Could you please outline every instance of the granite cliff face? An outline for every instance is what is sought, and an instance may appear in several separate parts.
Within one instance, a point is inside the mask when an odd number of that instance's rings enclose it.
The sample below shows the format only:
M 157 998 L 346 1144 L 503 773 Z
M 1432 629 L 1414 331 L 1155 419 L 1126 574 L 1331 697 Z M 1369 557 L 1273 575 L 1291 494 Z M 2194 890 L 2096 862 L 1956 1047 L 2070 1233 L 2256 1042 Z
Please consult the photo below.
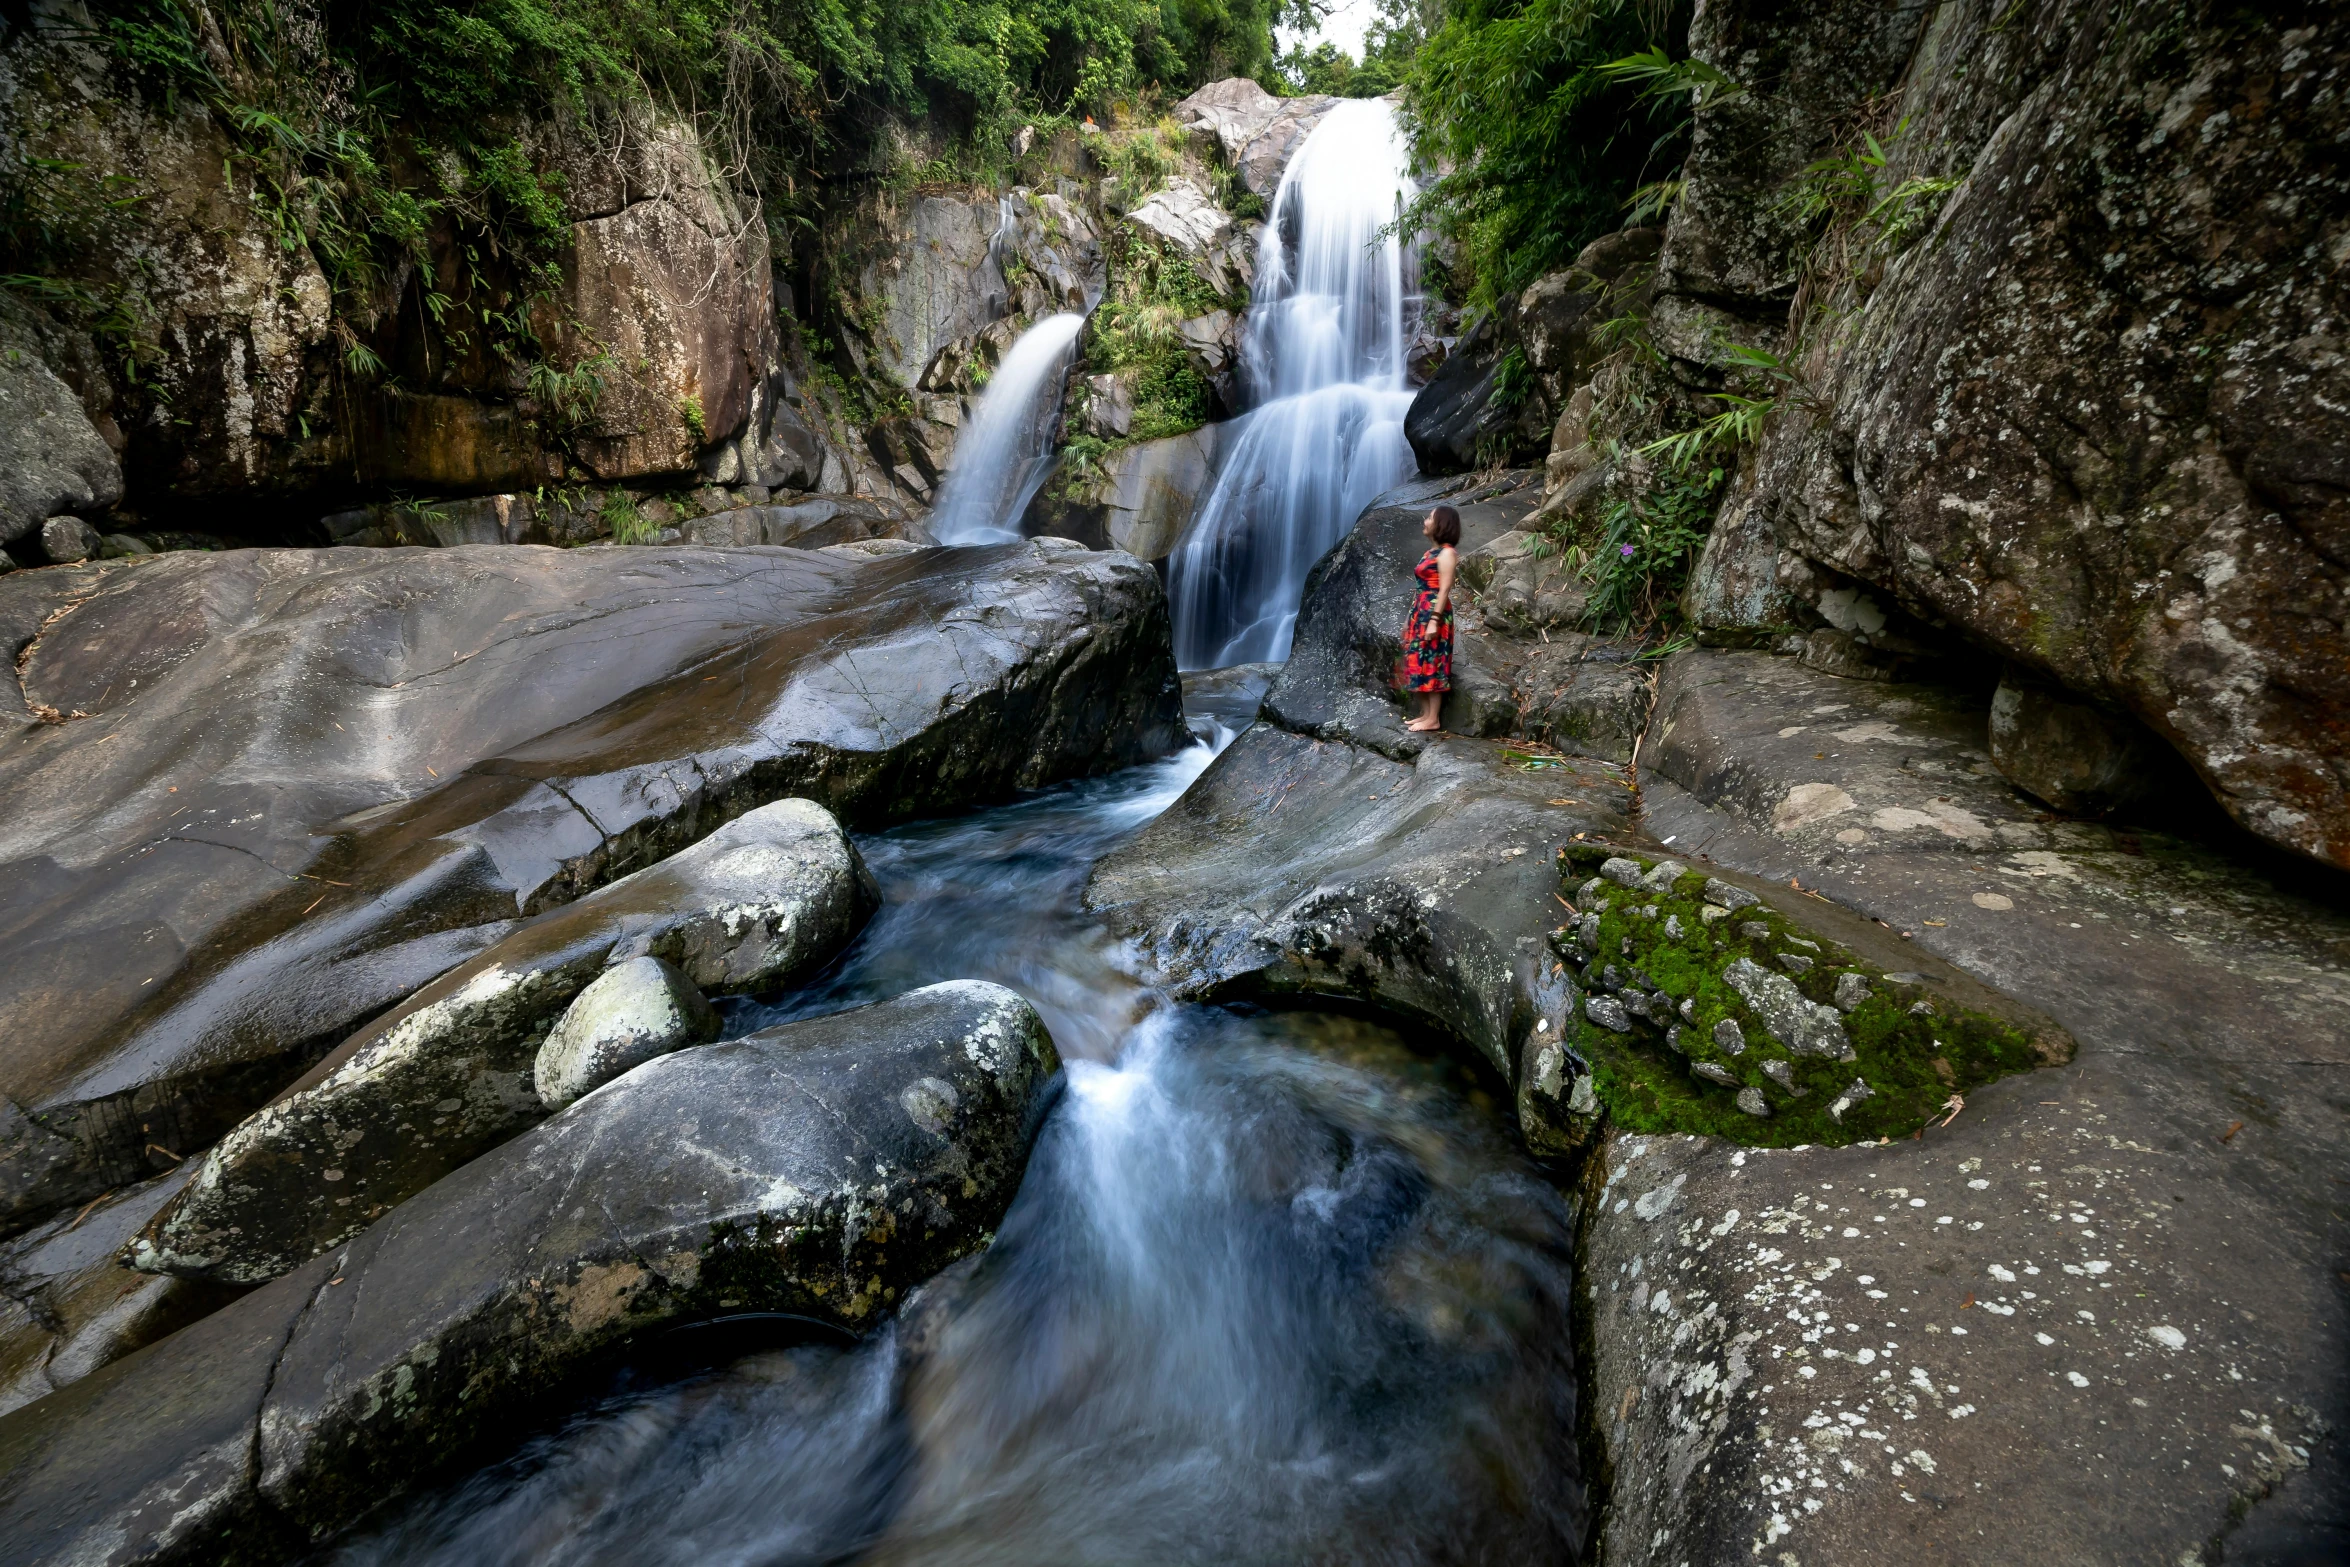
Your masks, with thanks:
M 1715 635 L 1827 631 L 1886 661 L 1940 647 L 2003 660 L 2107 713 L 2117 748 L 2141 725 L 2179 752 L 2233 817 L 2264 839 L 2336 866 L 2350 866 L 2350 550 L 2340 256 L 2345 220 L 2343 38 L 2319 13 L 2065 0 L 2025 8 L 1960 0 L 1930 8 L 1699 6 L 1691 49 L 1745 89 L 1699 110 L 1685 188 L 1656 265 L 1653 331 L 1671 378 L 1693 393 L 1740 383 L 1723 345 L 1752 345 L 1782 359 L 1772 411 L 1719 516 L 1692 588 L 1692 618 Z M 1837 104 L 1866 120 L 1884 153 L 1867 210 L 1802 220 L 1800 194 L 1857 140 Z

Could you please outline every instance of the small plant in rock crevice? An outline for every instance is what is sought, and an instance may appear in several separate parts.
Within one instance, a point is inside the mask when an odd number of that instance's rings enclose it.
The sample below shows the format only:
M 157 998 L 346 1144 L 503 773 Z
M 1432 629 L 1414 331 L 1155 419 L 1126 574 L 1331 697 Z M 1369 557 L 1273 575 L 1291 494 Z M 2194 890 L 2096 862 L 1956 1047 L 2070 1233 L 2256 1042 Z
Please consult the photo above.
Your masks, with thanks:
M 1723 470 L 1717 467 L 1700 474 L 1686 470 L 1667 470 L 1643 493 L 1614 499 L 1603 514 L 1598 538 L 1589 550 L 1583 573 L 1592 584 L 1586 610 L 1587 623 L 1620 634 L 1658 632 L 1676 617 L 1679 595 L 1707 535 L 1715 500 L 1723 482 Z

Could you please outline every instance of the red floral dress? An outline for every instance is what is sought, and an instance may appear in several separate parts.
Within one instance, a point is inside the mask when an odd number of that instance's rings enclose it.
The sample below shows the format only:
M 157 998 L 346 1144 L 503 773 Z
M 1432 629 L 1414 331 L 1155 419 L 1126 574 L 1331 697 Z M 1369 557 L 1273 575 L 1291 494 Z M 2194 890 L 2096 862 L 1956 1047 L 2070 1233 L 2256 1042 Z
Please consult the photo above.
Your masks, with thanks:
M 1402 633 L 1403 654 L 1398 670 L 1397 687 L 1410 692 L 1443 692 L 1451 689 L 1454 616 L 1449 606 L 1440 613 L 1434 607 L 1440 585 L 1439 566 L 1441 547 L 1431 548 L 1413 570 L 1422 587 L 1406 619 Z

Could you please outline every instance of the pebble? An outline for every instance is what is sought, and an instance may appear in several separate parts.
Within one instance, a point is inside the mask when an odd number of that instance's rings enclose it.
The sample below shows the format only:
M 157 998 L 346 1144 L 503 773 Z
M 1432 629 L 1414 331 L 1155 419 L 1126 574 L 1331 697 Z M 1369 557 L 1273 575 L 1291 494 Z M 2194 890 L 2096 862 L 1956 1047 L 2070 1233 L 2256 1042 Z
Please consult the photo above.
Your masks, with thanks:
M 1716 1023 L 1712 1031 L 1713 1042 L 1727 1054 L 1734 1056 L 1744 1053 L 1746 1043 L 1740 1023 L 1733 1019 L 1724 1019 Z
M 1760 900 L 1756 895 L 1718 880 L 1710 878 L 1704 884 L 1702 895 L 1705 902 L 1733 912 L 1758 904 Z
M 1793 1053 L 1850 1061 L 1858 1058 L 1842 1025 L 1842 1017 L 1831 1007 L 1810 1001 L 1785 976 L 1769 972 L 1748 958 L 1740 957 L 1723 969 L 1722 978 L 1757 1015 L 1768 1032 Z
M 1808 956 L 1792 953 L 1781 953 L 1776 956 L 1780 964 L 1790 972 L 1799 975 L 1806 973 L 1814 966 L 1814 960 Z
M 1791 1063 L 1783 1059 L 1764 1062 L 1762 1069 L 1764 1074 L 1793 1097 L 1803 1097 L 1803 1090 L 1795 1085 Z
M 1598 950 L 1600 938 L 1600 917 L 1595 911 L 1584 915 L 1578 926 L 1578 938 L 1584 948 L 1594 953 Z
M 1838 976 L 1834 992 L 1834 1004 L 1841 1010 L 1848 1013 L 1856 1009 L 1868 1000 L 1872 993 L 1870 983 L 1863 974 L 1856 972 L 1846 972 Z
M 1576 899 L 1577 905 L 1586 909 L 1605 908 L 1605 901 L 1595 902 L 1606 885 L 1596 876 L 1589 879 L 1577 889 Z
M 1682 1039 L 1686 1031 L 1681 1025 L 1673 1025 L 1666 1030 L 1665 1041 L 1667 1046 L 1677 1053 L 1687 1055 L 1687 1048 Z
M 1625 975 L 1612 963 L 1604 966 L 1599 978 L 1600 987 L 1610 992 L 1620 991 L 1624 987 Z
M 1641 884 L 1649 890 L 1660 893 L 1669 893 L 1675 881 L 1689 870 L 1686 865 L 1677 861 L 1665 860 L 1657 863 L 1641 880 Z
M 1768 939 L 1771 933 L 1768 925 L 1758 921 L 1749 921 L 1741 924 L 1739 928 L 1742 935 L 1751 940 L 1759 941 Z
M 1619 857 L 1611 857 L 1602 864 L 1599 870 L 1600 877 L 1628 889 L 1639 889 L 1643 874 L 1642 868 L 1637 862 Z
M 1725 1068 L 1717 1064 L 1709 1062 L 1701 1062 L 1693 1065 L 1691 1069 L 1694 1075 L 1723 1086 L 1738 1086 L 1739 1080 Z
M 1619 1033 L 1630 1033 L 1632 1025 L 1625 1008 L 1614 996 L 1592 995 L 1585 999 L 1585 1015 L 1592 1023 Z
M 1759 1118 L 1769 1118 L 1772 1113 L 1760 1088 L 1748 1085 L 1738 1093 L 1736 1100 L 1737 1107 L 1746 1114 Z
M 1664 926 L 1664 933 L 1670 940 L 1679 941 L 1684 939 L 1685 931 L 1676 914 L 1667 916 Z
M 1861 1101 L 1875 1097 L 1874 1092 L 1862 1079 L 1856 1077 L 1853 1081 L 1828 1107 L 1832 1117 L 1840 1122 L 1842 1113 Z

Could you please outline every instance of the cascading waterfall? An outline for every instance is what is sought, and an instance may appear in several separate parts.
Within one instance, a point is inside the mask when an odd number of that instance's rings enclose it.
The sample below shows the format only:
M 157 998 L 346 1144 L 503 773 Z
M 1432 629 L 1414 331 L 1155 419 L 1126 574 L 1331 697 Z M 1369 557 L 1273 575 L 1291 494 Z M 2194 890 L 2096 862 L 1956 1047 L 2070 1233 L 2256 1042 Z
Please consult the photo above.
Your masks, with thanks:
M 1342 103 L 1329 111 L 1284 172 L 1260 245 L 1257 292 L 1243 343 L 1243 368 L 1261 404 L 1237 423 L 1219 478 L 1170 566 L 1178 664 L 1188 670 L 1286 658 L 1306 573 L 1372 499 L 1414 471 L 1402 426 L 1413 396 L 1403 375 L 1417 262 L 1413 244 L 1385 232 L 1417 192 L 1393 107 L 1374 100 Z
M 1086 318 L 1078 312 L 1067 312 L 1044 318 L 1015 341 L 997 367 L 960 438 L 929 526 L 941 544 L 966 545 L 1011 541 L 1019 537 L 1017 521 L 1049 473 L 1052 459 L 1050 437 L 1071 352 Z

